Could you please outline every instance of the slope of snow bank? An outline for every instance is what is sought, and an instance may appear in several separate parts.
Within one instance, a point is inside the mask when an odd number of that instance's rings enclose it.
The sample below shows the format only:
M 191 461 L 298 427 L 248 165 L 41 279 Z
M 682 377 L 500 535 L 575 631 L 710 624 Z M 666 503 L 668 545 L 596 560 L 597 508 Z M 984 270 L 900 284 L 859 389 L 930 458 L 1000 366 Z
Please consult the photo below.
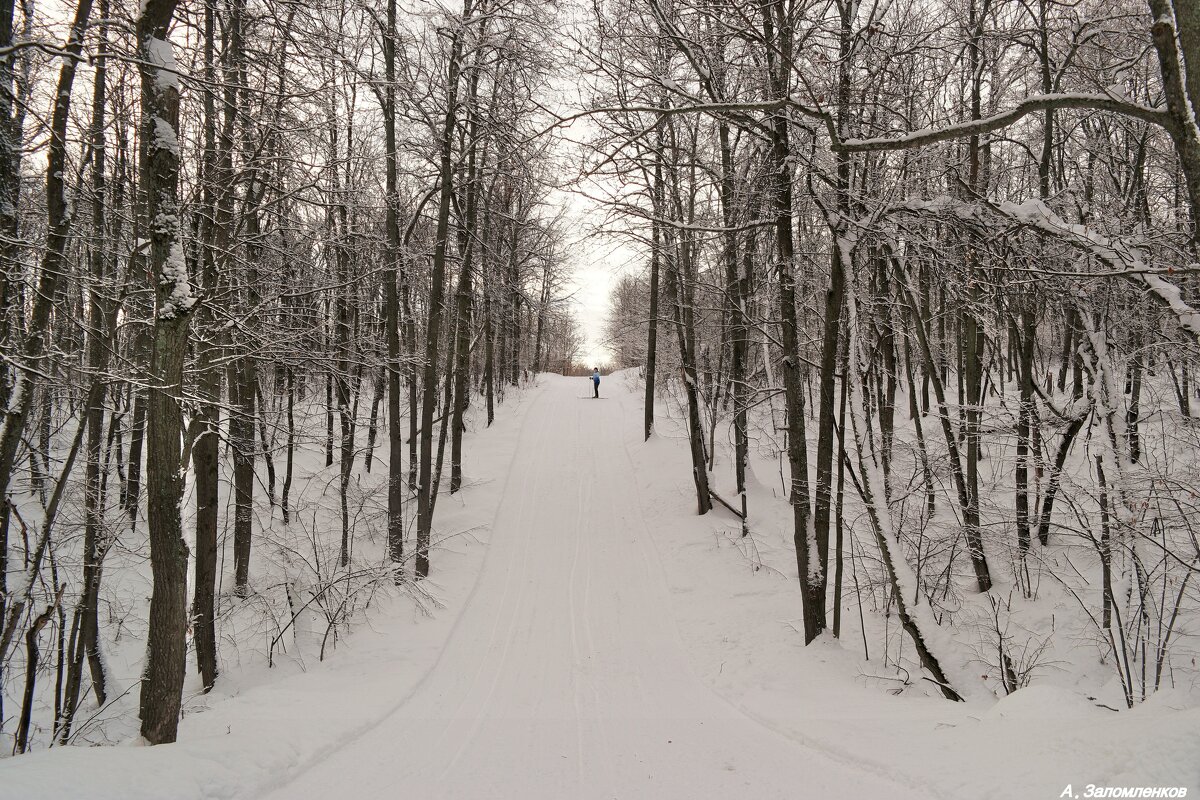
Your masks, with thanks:
M 637 468 L 641 507 L 655 539 L 672 598 L 675 618 L 697 669 L 711 687 L 765 725 L 837 758 L 922 789 L 932 798 L 1056 798 L 1069 783 L 1082 796 L 1086 786 L 1181 786 L 1194 796 L 1200 789 L 1200 692 L 1171 690 L 1130 711 L 1113 711 L 1072 689 L 1036 683 L 999 701 L 955 703 L 918 691 L 921 681 L 880 662 L 881 618 L 866 609 L 868 660 L 863 657 L 864 644 L 854 600 L 851 565 L 847 563 L 842 640 L 827 635 L 805 648 L 791 534 L 791 511 L 780 496 L 775 464 L 751 458 L 756 477 L 748 482 L 752 536 L 741 539 L 739 521 L 720 506 L 704 518 L 696 517 L 690 458 L 683 421 L 659 404 L 654 438 L 641 442 L 641 387 L 635 370 L 619 376 L 625 385 L 618 396 L 630 421 L 625 442 Z M 732 467 L 723 461 L 719 431 L 715 490 L 733 498 Z M 610 380 L 610 397 L 618 381 Z

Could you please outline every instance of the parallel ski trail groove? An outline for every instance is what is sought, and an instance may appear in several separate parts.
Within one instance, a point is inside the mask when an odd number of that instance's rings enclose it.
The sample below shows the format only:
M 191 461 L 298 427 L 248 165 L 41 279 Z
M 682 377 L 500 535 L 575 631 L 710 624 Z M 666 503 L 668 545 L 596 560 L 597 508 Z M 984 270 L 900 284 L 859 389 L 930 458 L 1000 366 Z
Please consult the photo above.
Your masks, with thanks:
M 363 734 L 341 746 L 276 794 L 276 800 L 321 800 L 345 794 L 352 777 L 355 796 L 477 799 L 683 800 L 882 796 L 901 800 L 929 795 L 843 762 L 763 726 L 706 686 L 696 674 L 673 616 L 663 560 L 646 519 L 626 438 L 637 427 L 620 383 L 614 385 L 616 403 L 581 405 L 573 402 L 575 382 L 548 377 L 527 417 L 513 455 L 482 570 L 434 667 L 404 702 Z

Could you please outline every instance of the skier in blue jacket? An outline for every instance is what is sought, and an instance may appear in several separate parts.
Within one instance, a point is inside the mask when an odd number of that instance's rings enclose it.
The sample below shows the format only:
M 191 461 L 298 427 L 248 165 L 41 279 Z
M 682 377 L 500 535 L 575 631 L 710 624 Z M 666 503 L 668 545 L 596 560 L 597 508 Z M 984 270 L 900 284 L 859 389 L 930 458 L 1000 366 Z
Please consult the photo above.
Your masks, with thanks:
M 598 368 L 594 368 L 592 376 L 591 376 L 594 388 L 594 399 L 599 398 L 599 394 L 600 376 Z

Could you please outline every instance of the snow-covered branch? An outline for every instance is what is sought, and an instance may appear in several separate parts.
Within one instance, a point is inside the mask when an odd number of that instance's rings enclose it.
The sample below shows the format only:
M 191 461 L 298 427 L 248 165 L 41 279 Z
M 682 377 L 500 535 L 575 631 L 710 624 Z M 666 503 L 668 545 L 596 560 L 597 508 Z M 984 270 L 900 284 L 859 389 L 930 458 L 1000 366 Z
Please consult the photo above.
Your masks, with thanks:
M 1193 336 L 1200 338 L 1200 311 L 1182 299 L 1180 288 L 1159 275 L 1135 248 L 1117 238 L 1107 236 L 1084 225 L 1067 222 L 1041 201 L 1029 200 L 1019 203 L 1011 201 L 984 201 L 980 204 L 966 203 L 945 195 L 931 200 L 909 200 L 895 206 L 890 210 L 923 214 L 952 215 L 965 221 L 982 221 L 984 212 L 991 212 L 1012 223 L 1054 237 L 1112 267 L 1119 275 L 1137 282 L 1174 314 L 1181 328 Z
M 1003 129 L 1034 113 L 1062 109 L 1083 109 L 1101 111 L 1133 117 L 1163 127 L 1174 135 L 1176 124 L 1173 117 L 1163 108 L 1142 105 L 1109 94 L 1057 93 L 1030 97 L 1008 110 L 982 119 L 965 121 L 939 128 L 926 128 L 891 137 L 879 137 L 864 139 L 849 139 L 832 144 L 834 150 L 845 152 L 863 152 L 913 149 L 940 142 L 970 136 L 984 134 Z

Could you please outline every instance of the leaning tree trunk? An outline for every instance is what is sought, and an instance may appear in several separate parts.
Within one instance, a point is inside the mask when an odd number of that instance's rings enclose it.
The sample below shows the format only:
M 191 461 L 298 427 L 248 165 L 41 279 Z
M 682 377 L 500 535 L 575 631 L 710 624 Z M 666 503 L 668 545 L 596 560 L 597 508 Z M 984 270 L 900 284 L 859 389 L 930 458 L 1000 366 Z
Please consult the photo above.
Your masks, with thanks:
M 668 236 L 668 246 L 673 242 L 674 246 L 667 258 L 667 288 L 677 335 L 684 389 L 688 407 L 688 427 L 693 476 L 697 497 L 698 514 L 705 514 L 712 509 L 700 405 L 693 295 L 692 288 L 695 282 L 693 264 L 695 244 L 686 227 L 694 222 L 694 207 L 690 205 L 685 209 L 681 195 L 683 190 L 678 181 L 678 165 L 673 162 L 672 202 L 676 219 L 683 225 L 675 236 Z M 672 125 L 669 129 L 672 153 L 680 153 L 676 128 Z
M 91 0 L 79 0 L 64 50 L 64 58 L 59 73 L 50 126 L 46 178 L 47 233 L 38 282 L 19 368 L 4 376 L 3 393 L 7 402 L 0 434 L 0 545 L 0 621 L 10 616 L 6 575 L 8 564 L 9 495 L 20 445 L 24 437 L 35 392 L 33 374 L 44 374 L 44 361 L 49 345 L 53 304 L 59 292 L 60 277 L 67 269 L 66 249 L 73 220 L 66 192 L 67 158 L 66 151 L 72 89 L 92 4 Z M 12 139 L 19 127 L 6 118 L 0 141 L 0 169 L 7 169 L 16 164 L 18 143 Z M 6 35 L 11 39 L 11 6 L 4 2 L 0 7 L 0 37 Z M 8 191 L 15 191 L 16 176 L 0 174 L 0 201 Z M 0 269 L 7 270 L 11 265 L 7 258 L 15 253 L 8 244 L 0 243 Z M 9 239 L 4 235 L 10 222 L 15 225 L 15 209 L 5 217 L 0 217 L 0 241 Z M 0 75 L 0 96 L 9 90 L 7 72 Z M 6 276 L 1 276 L 5 281 L 4 291 L 8 291 Z M 12 58 L 11 54 L 2 54 L 0 58 Z M 0 315 L 8 310 L 0 305 Z M 26 375 L 21 369 L 32 370 Z
M 85 404 L 86 426 L 84 499 L 85 517 L 83 556 L 83 586 L 73 621 L 61 718 L 58 735 L 61 742 L 67 741 L 73 716 L 78 705 L 84 661 L 88 663 L 97 704 L 103 706 L 107 696 L 107 677 L 99 649 L 99 592 L 104 558 L 110 545 L 104 526 L 105 502 L 102 457 L 105 411 L 103 402 L 109 388 L 104 378 L 115 342 L 118 305 L 111 297 L 116 267 L 107 230 L 107 203 L 105 117 L 109 2 L 100 0 L 101 20 L 95 70 L 91 132 L 93 189 L 92 218 L 94 240 L 91 256 L 91 278 L 93 282 L 89 305 L 90 331 L 87 360 L 92 382 Z
M 858 352 L 856 303 L 853 286 L 848 282 L 845 296 L 848 328 L 846 383 L 860 477 L 859 488 L 876 541 L 901 625 L 914 643 L 919 661 L 947 699 L 959 701 L 963 698 L 951 684 L 942 666 L 926 639 L 917 612 L 924 602 L 916 577 L 905 561 L 902 549 L 894 534 L 887 490 L 874 456 L 864 445 L 868 424 L 859 385 L 860 356 Z M 926 607 L 926 624 L 932 624 L 932 615 Z
M 66 249 L 73 220 L 66 191 L 67 171 L 67 138 L 72 90 L 92 4 L 91 0 L 79 0 L 69 33 L 59 74 L 49 133 L 46 180 L 47 233 L 25 343 L 21 357 L 21 368 L 32 371 L 29 375 L 20 370 L 12 372 L 9 400 L 0 433 L 0 491 L 5 492 L 5 504 L 15 468 L 17 452 L 25 433 L 35 393 L 33 375 L 45 372 L 43 361 L 50 343 L 52 306 L 59 294 L 60 278 L 67 270 Z
M 703 515 L 712 509 L 712 502 L 709 492 L 707 466 L 699 404 L 698 377 L 695 360 L 695 336 L 692 311 L 684 286 L 684 281 L 679 264 L 688 262 L 690 243 L 685 240 L 678 243 L 678 253 L 667 258 L 668 268 L 667 285 L 682 363 L 681 371 L 688 408 L 688 430 L 694 482 L 696 488 L 698 514 Z

